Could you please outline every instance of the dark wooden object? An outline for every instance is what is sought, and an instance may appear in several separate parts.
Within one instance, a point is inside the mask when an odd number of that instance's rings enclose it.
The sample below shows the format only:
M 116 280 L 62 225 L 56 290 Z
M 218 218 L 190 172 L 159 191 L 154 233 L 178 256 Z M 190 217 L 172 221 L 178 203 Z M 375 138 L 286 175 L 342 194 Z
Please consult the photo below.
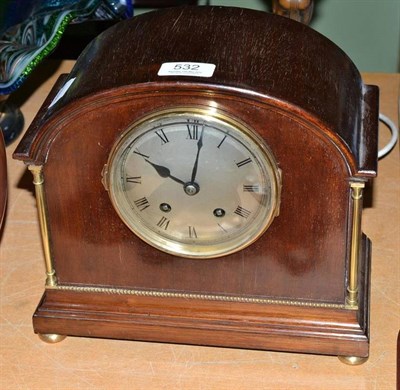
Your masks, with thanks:
M 4 140 L 3 135 L 0 129 L 0 232 L 6 208 L 7 198 L 7 168 L 6 153 Z
M 81 23 L 72 23 L 67 26 L 58 45 L 50 55 L 49 57 L 55 59 L 77 59 L 86 46 L 98 35 L 107 29 L 119 22 L 115 19 L 108 19 L 106 20 L 87 20 Z M 197 5 L 198 1 L 196 0 L 133 0 L 134 6 L 133 14 L 136 14 L 137 10 L 156 8 L 162 8 L 186 5 Z
M 161 8 L 177 6 L 184 5 L 197 5 L 198 0 L 135 0 L 134 3 L 134 7 L 137 8 L 143 7 L 152 8 Z
M 363 85 L 358 71 L 346 55 L 331 42 L 308 27 L 278 16 L 235 8 L 182 7 L 144 15 L 118 24 L 98 37 L 82 54 L 71 73 L 59 81 L 15 152 L 15 157 L 31 165 L 43 165 L 44 188 L 52 258 L 58 281 L 57 286 L 48 287 L 34 316 L 34 330 L 40 333 L 231 346 L 364 357 L 368 356 L 370 242 L 364 235 L 361 241 L 358 287 L 359 301 L 356 309 L 346 308 L 353 216 L 350 182 L 366 180 L 376 175 L 377 151 L 377 87 Z M 151 112 L 176 106 L 215 107 L 247 124 L 261 135 L 270 147 L 282 172 L 283 182 L 280 213 L 266 233 L 254 244 L 240 252 L 221 258 L 203 261 L 179 258 L 160 252 L 141 241 L 119 219 L 101 182 L 101 172 L 115 141 L 129 124 Z M 156 76 L 162 63 L 180 61 L 211 63 L 217 66 L 211 78 Z M 73 84 L 56 104 L 49 106 L 60 85 L 75 78 Z

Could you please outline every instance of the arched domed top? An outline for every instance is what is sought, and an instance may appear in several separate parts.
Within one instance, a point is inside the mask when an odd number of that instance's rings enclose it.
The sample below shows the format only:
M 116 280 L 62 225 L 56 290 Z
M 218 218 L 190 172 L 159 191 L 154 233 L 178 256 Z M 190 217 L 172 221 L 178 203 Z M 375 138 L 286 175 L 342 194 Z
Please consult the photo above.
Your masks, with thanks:
M 359 72 L 345 53 L 329 40 L 309 27 L 286 18 L 264 12 L 226 7 L 179 7 L 148 13 L 117 24 L 100 35 L 84 50 L 67 79 L 71 84 L 62 98 L 48 110 L 45 119 L 72 102 L 90 95 L 125 86 L 153 83 L 193 83 L 206 86 L 222 86 L 226 88 L 239 89 L 248 93 L 278 101 L 293 107 L 298 107 L 321 122 L 345 143 L 354 156 L 359 170 L 373 176 L 376 166 L 376 156 L 366 151 L 362 144 L 373 142 L 368 129 L 377 122 L 376 102 L 377 88 L 363 85 Z M 159 76 L 158 71 L 163 63 L 181 61 L 215 64 L 215 71 L 211 77 L 171 76 Z

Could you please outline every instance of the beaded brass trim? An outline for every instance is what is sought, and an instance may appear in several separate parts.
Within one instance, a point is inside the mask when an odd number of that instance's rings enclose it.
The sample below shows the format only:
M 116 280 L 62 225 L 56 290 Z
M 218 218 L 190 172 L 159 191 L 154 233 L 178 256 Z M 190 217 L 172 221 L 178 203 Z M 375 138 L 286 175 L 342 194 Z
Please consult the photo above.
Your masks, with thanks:
M 222 295 L 171 292 L 148 290 L 141 290 L 116 288 L 98 287 L 79 286 L 58 285 L 54 286 L 47 286 L 47 289 L 51 289 L 71 291 L 79 292 L 112 294 L 123 295 L 129 295 L 166 298 L 177 298 L 215 301 L 234 302 L 246 303 L 269 304 L 310 307 L 320 308 L 343 309 L 347 308 L 344 304 L 340 304 L 317 302 L 298 301 L 290 300 L 282 300 L 265 298 L 245 297 Z

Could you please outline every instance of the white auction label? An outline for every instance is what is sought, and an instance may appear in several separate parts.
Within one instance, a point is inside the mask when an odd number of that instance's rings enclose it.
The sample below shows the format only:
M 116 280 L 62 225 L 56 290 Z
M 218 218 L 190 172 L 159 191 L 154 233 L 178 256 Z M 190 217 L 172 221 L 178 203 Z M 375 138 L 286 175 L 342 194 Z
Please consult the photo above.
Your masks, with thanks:
M 216 66 L 215 64 L 206 63 L 184 62 L 170 62 L 162 64 L 158 72 L 158 76 L 184 76 L 207 77 L 212 77 Z

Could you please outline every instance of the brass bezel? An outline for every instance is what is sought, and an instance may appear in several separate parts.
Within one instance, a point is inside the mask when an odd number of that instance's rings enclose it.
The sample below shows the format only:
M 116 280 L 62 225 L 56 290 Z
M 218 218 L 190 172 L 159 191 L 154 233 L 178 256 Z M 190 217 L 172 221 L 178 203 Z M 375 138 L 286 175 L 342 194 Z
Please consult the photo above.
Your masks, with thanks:
M 172 108 L 156 111 L 139 119 L 128 126 L 121 134 L 113 146 L 106 165 L 102 172 L 103 184 L 108 192 L 112 205 L 121 219 L 137 236 L 150 245 L 164 252 L 182 257 L 200 259 L 207 259 L 220 257 L 240 251 L 254 242 L 268 229 L 273 220 L 279 213 L 281 189 L 281 173 L 270 149 L 262 138 L 252 129 L 239 120 L 213 107 L 204 108 L 180 106 Z M 120 149 L 131 136 L 135 133 L 135 129 L 147 122 L 155 121 L 160 118 L 172 115 L 182 116 L 188 115 L 201 117 L 208 122 L 221 123 L 231 128 L 248 142 L 254 144 L 255 154 L 259 160 L 263 162 L 263 166 L 267 173 L 271 184 L 271 205 L 263 223 L 251 228 L 249 234 L 249 239 L 243 240 L 233 240 L 241 243 L 227 245 L 229 241 L 211 245 L 199 245 L 175 242 L 159 235 L 155 232 L 139 224 L 120 207 L 115 192 L 113 166 L 117 163 L 116 159 L 120 153 Z

